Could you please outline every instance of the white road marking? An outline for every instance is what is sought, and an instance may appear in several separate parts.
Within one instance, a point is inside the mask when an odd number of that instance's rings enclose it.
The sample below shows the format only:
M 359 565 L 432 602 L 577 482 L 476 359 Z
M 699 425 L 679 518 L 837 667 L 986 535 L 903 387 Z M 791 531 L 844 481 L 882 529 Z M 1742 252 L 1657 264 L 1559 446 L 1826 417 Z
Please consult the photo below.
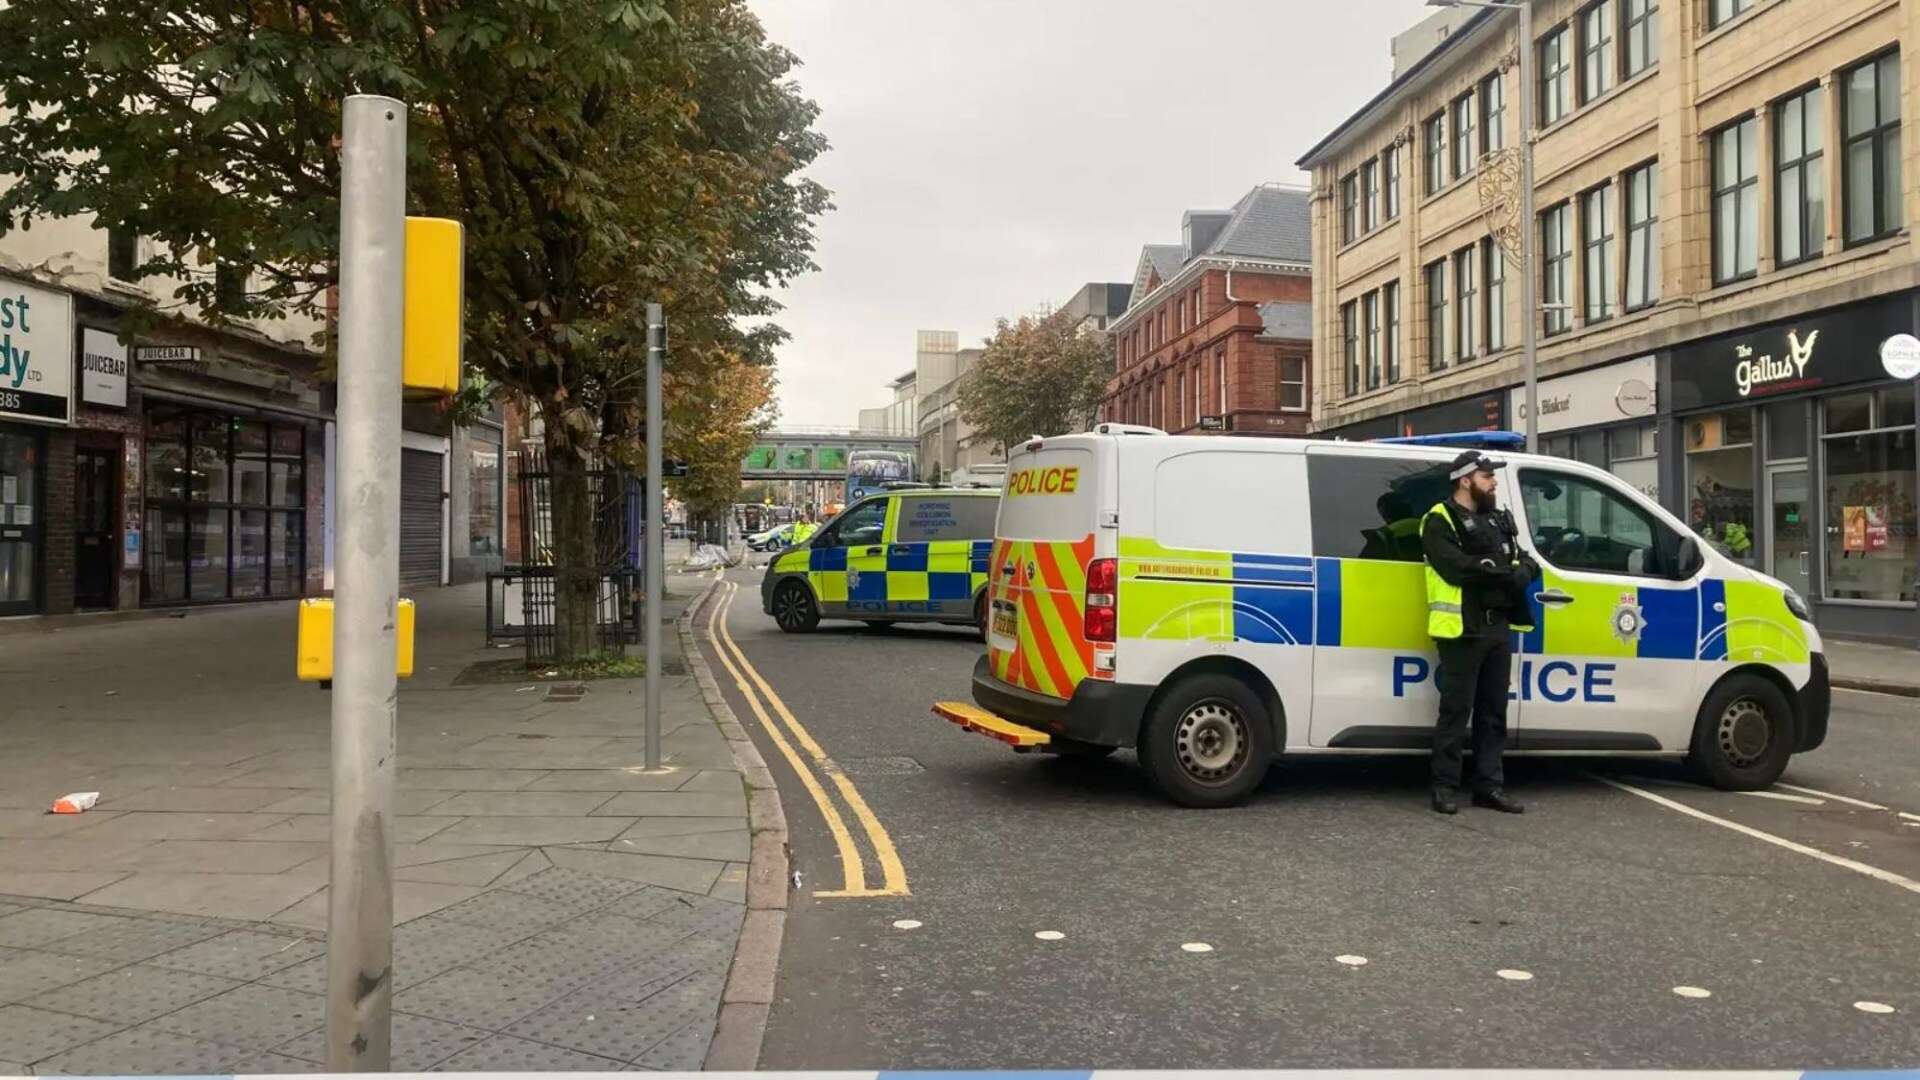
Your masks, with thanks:
M 1902 811 L 1898 812 L 1898 816 L 1904 819 L 1915 822 L 1920 822 L 1920 814 L 1916 814 Z
M 1181 945 L 1180 948 L 1184 951 L 1190 953 L 1208 953 L 1214 950 L 1212 945 L 1202 942 L 1189 942 Z
M 1366 965 L 1369 961 L 1366 957 L 1352 954 L 1343 954 L 1335 957 L 1336 961 L 1342 964 L 1355 967 Z
M 1774 786 L 1809 795 L 1817 796 L 1850 805 L 1872 810 L 1885 811 L 1887 807 L 1864 800 L 1783 782 L 1777 782 Z
M 1768 791 L 1754 790 L 1752 791 L 1738 791 L 1733 794 L 1818 806 L 1826 804 L 1824 799 Z
M 1034 933 L 1034 938 L 1045 941 L 1056 941 L 1064 939 L 1065 933 L 1055 930 L 1042 930 Z
M 1878 1015 L 1892 1014 L 1896 1011 L 1894 1007 L 1882 1003 L 1870 1001 L 1859 1001 L 1852 1004 L 1858 1010 L 1867 1013 Z
M 1703 999 L 1711 997 L 1711 991 L 1703 988 L 1683 985 L 1671 988 L 1673 993 L 1684 998 L 1697 999 Z
M 1838 856 L 1744 825 L 1724 819 L 1659 795 L 1607 777 L 1589 773 L 1590 778 L 1684 814 L 1786 849 L 1863 875 L 1898 887 L 1920 895 L 1920 882 L 1874 866 Z
M 1495 972 L 1499 978 L 1510 981 L 1530 981 L 1535 977 L 1528 971 L 1517 969 L 1501 969 Z
M 923 925 L 922 921 L 910 919 L 902 919 L 894 922 L 892 925 L 895 929 L 904 930 L 911 930 L 921 928 Z

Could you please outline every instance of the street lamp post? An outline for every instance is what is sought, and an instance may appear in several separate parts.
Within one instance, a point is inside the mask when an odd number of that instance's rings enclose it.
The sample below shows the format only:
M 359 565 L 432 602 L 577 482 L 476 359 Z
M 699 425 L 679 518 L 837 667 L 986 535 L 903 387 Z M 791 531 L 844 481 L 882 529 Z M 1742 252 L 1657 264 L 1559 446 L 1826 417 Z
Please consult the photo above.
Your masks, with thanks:
M 1508 3 L 1501 0 L 1427 0 L 1428 7 L 1470 7 L 1517 11 L 1518 17 L 1517 67 L 1519 87 L 1518 101 L 1520 176 L 1518 227 L 1522 277 L 1521 294 L 1524 317 L 1521 338 L 1525 390 L 1524 395 L 1525 451 L 1538 453 L 1538 406 L 1537 343 L 1539 311 L 1535 267 L 1537 228 L 1535 218 L 1534 150 L 1534 98 L 1532 9 L 1529 0 Z

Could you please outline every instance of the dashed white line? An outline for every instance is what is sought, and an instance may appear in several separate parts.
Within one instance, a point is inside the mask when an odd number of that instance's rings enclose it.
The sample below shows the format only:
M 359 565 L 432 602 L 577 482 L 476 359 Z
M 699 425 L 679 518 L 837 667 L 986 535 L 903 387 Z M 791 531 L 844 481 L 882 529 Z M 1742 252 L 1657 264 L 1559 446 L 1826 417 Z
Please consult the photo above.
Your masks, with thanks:
M 1179 947 L 1185 952 L 1198 954 L 1201 953 L 1208 953 L 1213 951 L 1213 946 L 1204 942 L 1188 942 L 1183 944 Z
M 1838 856 L 1748 826 L 1724 819 L 1659 795 L 1607 777 L 1589 773 L 1590 777 L 1615 788 L 1684 814 L 1821 861 L 1849 870 L 1920 895 L 1920 882 L 1874 866 Z
M 1859 1001 L 1852 1004 L 1855 1009 L 1869 1014 L 1880 1015 L 1892 1014 L 1896 1011 L 1894 1007 L 1882 1003 L 1870 1001 Z
M 1845 804 L 1878 811 L 1886 811 L 1887 807 L 1861 799 L 1782 782 L 1777 782 L 1775 786 L 1787 790 L 1820 797 Z
M 1354 967 L 1364 966 L 1369 962 L 1367 957 L 1353 954 L 1343 954 L 1333 958 L 1339 963 Z
M 1902 818 L 1913 822 L 1920 823 L 1920 814 L 1916 814 L 1902 811 L 1898 812 L 1898 816 Z
M 1055 930 L 1041 930 L 1035 932 L 1033 936 L 1038 940 L 1047 941 L 1058 941 L 1064 939 L 1065 933 Z
M 1760 790 L 1733 792 L 1739 795 L 1818 806 L 1825 805 L 1826 800 L 1812 797 Z
M 892 924 L 893 928 L 900 930 L 911 930 L 921 928 L 923 925 L 922 921 L 910 919 L 902 919 L 896 921 Z
M 1533 974 L 1527 971 L 1518 969 L 1500 969 L 1495 973 L 1500 979 L 1511 981 L 1529 981 L 1534 978 Z
M 1703 999 L 1711 997 L 1711 991 L 1698 987 L 1682 985 L 1673 987 L 1671 992 L 1683 998 L 1696 999 Z

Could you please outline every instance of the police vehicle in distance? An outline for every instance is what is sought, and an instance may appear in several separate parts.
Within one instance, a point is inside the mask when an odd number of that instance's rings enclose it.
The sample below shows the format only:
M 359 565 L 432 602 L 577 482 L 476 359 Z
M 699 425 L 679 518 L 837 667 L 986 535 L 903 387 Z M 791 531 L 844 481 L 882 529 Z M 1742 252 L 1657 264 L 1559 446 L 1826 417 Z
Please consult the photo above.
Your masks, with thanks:
M 899 622 L 926 622 L 981 626 L 984 620 L 986 568 L 1000 493 L 992 489 L 940 487 L 894 481 L 851 505 L 803 543 L 786 549 L 770 561 L 761 587 L 763 608 L 786 633 L 811 632 L 822 618 L 856 619 L 876 626 Z
M 1087 434 L 1033 440 L 1013 450 L 990 556 L 988 649 L 973 671 L 973 702 L 939 702 L 937 714 L 1021 749 L 1092 755 L 1131 746 L 1163 793 L 1185 806 L 1229 806 L 1254 791 L 1277 754 L 1427 753 L 1438 700 L 1418 520 L 1450 491 L 1445 474 L 1459 446 L 1174 437 L 1153 429 L 1106 424 Z M 1510 753 L 1597 753 L 1686 759 L 1703 780 L 1729 790 L 1761 789 L 1781 775 L 1791 754 L 1818 748 L 1827 733 L 1830 691 L 1822 644 L 1803 600 L 1780 582 L 1739 564 L 1697 540 L 1676 517 L 1609 473 L 1571 460 L 1512 453 L 1498 493 L 1543 574 L 1528 590 L 1533 630 L 1516 635 L 1509 721 Z

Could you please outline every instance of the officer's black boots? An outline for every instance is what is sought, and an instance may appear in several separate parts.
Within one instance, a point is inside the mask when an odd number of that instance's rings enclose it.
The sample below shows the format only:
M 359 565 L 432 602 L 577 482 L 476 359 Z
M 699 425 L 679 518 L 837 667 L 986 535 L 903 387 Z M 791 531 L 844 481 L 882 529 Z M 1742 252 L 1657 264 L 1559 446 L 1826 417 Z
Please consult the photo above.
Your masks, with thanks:
M 1496 790 L 1488 792 L 1475 792 L 1472 798 L 1473 806 L 1492 809 L 1505 813 L 1514 814 L 1524 813 L 1524 806 L 1505 795 L 1503 791 Z
M 1439 788 L 1435 788 L 1432 793 L 1432 808 L 1434 812 L 1445 815 L 1455 815 L 1458 811 L 1457 796 L 1453 791 Z

